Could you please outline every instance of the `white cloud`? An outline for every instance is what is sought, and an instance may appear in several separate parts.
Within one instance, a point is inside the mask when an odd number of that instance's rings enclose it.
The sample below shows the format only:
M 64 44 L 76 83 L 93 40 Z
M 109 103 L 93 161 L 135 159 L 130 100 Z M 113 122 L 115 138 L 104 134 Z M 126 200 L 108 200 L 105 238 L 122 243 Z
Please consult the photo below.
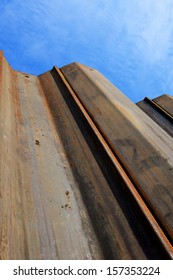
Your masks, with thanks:
M 168 85 L 171 90 L 172 86 L 171 81 L 172 75 L 167 78 L 167 74 L 172 67 L 172 59 L 173 49 L 172 32 L 173 24 L 172 20 L 173 6 L 171 0 L 147 0 L 143 1 L 135 0 L 94 0 L 36 0 L 28 0 L 24 1 L 18 0 L 13 0 L 9 1 L 1 1 L 0 4 L 1 15 L 0 20 L 0 48 L 5 50 L 8 59 L 14 68 L 34 73 L 39 73 L 47 70 L 55 64 L 61 66 L 69 63 L 73 61 L 79 61 L 96 68 L 99 70 L 123 90 L 131 95 L 135 95 L 144 94 L 144 91 L 154 91 L 154 81 L 160 79 L 163 73 L 165 77 L 161 84 Z M 153 81 L 148 81 L 149 77 L 147 70 L 155 72 L 152 73 Z M 142 87 L 142 83 L 146 84 L 147 88 Z

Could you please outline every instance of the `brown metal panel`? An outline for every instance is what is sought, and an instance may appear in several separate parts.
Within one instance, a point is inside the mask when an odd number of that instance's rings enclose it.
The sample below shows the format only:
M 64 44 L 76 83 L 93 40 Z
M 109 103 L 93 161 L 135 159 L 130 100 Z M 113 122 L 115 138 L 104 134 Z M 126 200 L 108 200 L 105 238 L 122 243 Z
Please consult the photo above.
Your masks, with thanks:
M 166 133 L 125 96 L 119 91 L 100 74 L 96 71 L 77 63 L 61 68 L 61 70 L 81 101 L 99 129 L 122 164 L 152 211 L 166 231 L 171 239 L 173 239 L 173 203 L 172 205 L 173 189 L 172 185 L 173 177 L 173 142 L 169 135 Z
M 0 188 L 1 192 L 0 203 L 0 259 L 89 259 L 98 259 L 102 258 L 102 252 L 94 232 L 84 204 L 80 194 L 78 190 L 72 191 L 75 185 L 75 181 L 65 154 L 64 149 L 52 123 L 49 111 L 46 104 L 38 78 L 34 76 L 12 71 L 6 62 L 3 67 L 3 87 L 0 102 L 0 123 L 1 127 L 0 136 Z
M 128 176 L 126 172 L 116 157 L 113 153 L 109 145 L 103 137 L 91 118 L 83 105 L 65 78 L 60 70 L 55 66 L 56 73 L 59 77 L 68 90 L 70 96 L 74 102 L 77 106 L 77 108 L 81 113 L 85 120 L 85 121 L 89 126 L 92 132 L 98 141 L 102 148 L 102 153 L 105 154 L 112 164 L 114 171 L 114 175 L 119 175 L 119 181 L 118 179 L 119 184 L 123 182 L 125 189 L 130 192 L 130 195 L 133 200 L 129 206 L 131 210 L 133 204 L 136 204 L 138 208 L 138 212 L 140 211 L 143 217 L 139 219 L 137 224 L 141 223 L 144 227 L 145 232 L 146 228 L 144 225 L 144 220 L 147 221 L 148 225 L 150 228 L 150 234 L 154 233 L 155 237 L 154 240 L 158 240 L 160 244 L 159 243 L 159 248 L 163 247 L 163 250 L 168 253 L 171 258 L 173 255 L 173 249 L 171 244 L 167 237 L 154 217 L 139 193 L 133 183 Z M 116 198 L 117 198 L 117 193 L 114 191 L 118 188 L 114 184 L 113 188 L 111 188 Z M 124 194 L 121 200 L 125 199 L 126 195 Z M 105 162 L 104 166 L 107 164 Z M 133 214 L 135 217 L 137 216 Z M 134 233 L 135 231 L 133 227 Z M 115 183 L 115 177 L 114 180 Z M 129 201 L 129 195 L 128 198 Z M 135 228 L 136 230 L 136 225 Z M 140 236 L 141 238 L 141 233 Z M 148 235 L 147 238 L 148 240 Z
M 159 105 L 163 108 L 173 116 L 173 97 L 169 95 L 165 94 L 163 95 L 153 99 L 153 101 Z
M 70 99 L 68 91 L 63 84 L 60 78 L 53 71 L 52 75 L 49 73 L 40 76 L 40 81 L 53 118 L 55 123 L 56 128 L 59 132 L 71 165 L 72 170 L 76 180 L 76 184 L 80 190 L 89 213 L 94 227 L 106 258 L 124 259 L 139 258 L 146 258 L 145 254 L 131 228 L 126 217 L 121 208 L 122 207 L 112 193 L 109 184 L 106 180 L 105 175 L 99 165 L 95 158 L 99 156 L 99 152 L 90 133 L 89 135 L 86 129 L 86 124 Z M 123 184 L 118 180 L 110 183 L 120 187 Z M 90 145 L 92 145 L 92 151 Z

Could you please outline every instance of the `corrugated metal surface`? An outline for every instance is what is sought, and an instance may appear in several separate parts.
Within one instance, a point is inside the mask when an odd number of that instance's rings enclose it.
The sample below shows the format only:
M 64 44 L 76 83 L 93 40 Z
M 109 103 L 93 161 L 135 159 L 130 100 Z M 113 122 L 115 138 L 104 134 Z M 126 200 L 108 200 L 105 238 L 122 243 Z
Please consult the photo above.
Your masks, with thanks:
M 78 63 L 74 63 L 59 69 L 55 67 L 51 70 L 37 77 L 12 70 L 6 61 L 1 51 L 0 56 L 0 232 L 0 259 L 168 259 L 173 258 L 173 250 L 172 246 L 173 236 L 173 143 L 170 135 L 119 91 L 97 71 L 89 68 Z M 157 103 L 171 113 L 171 104 L 158 98 Z M 171 132 L 171 120 L 165 120 L 170 122 L 168 126 Z

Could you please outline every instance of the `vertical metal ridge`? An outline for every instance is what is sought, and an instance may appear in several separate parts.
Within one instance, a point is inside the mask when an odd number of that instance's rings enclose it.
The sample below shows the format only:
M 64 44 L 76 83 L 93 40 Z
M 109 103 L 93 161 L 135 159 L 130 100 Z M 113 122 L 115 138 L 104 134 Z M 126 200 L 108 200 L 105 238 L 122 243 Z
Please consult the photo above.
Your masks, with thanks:
M 131 207 L 124 203 L 123 196 L 125 192 L 123 184 L 119 179 L 116 172 L 117 178 L 115 182 L 114 170 L 111 162 L 106 155 L 103 155 L 104 151 L 88 124 L 86 120 L 75 103 L 64 83 L 54 69 L 40 77 L 41 82 L 49 109 L 57 132 L 60 137 L 68 159 L 71 164 L 71 171 L 75 180 L 75 189 L 79 189 L 81 195 L 91 223 L 103 252 L 105 259 L 147 259 L 156 259 L 156 252 L 158 252 L 158 258 L 166 259 L 168 255 L 156 249 L 158 242 L 154 245 L 149 241 L 153 246 L 152 252 L 148 252 L 144 244 L 147 237 L 146 231 L 142 230 L 143 226 L 136 227 L 136 223 L 133 222 L 137 220 L 136 215 L 132 221 L 131 217 L 136 213 L 136 205 Z M 111 190 L 114 185 L 118 187 L 122 186 L 122 190 L 117 188 L 118 195 L 116 199 Z M 141 233 L 136 239 L 136 231 Z M 141 217 L 141 214 L 137 215 Z
M 124 182 L 130 191 L 141 210 L 148 221 L 159 238 L 160 241 L 165 249 L 172 259 L 173 259 L 173 247 L 164 232 L 151 212 L 144 201 L 134 185 L 128 176 L 126 172 L 115 155 L 105 139 L 104 138 L 94 122 L 87 111 L 87 110 L 82 103 L 79 98 L 74 91 L 63 74 L 61 70 L 56 67 L 55 68 L 55 69 L 72 96 L 76 103 L 88 122 L 97 137 L 104 148 L 107 154 L 111 160 L 117 170 L 121 176 Z
M 145 114 L 131 101 L 102 76 L 99 72 L 91 71 L 82 66 L 76 68 L 77 65 L 72 65 L 61 68 L 61 70 L 77 95 L 86 107 L 90 115 L 106 140 L 109 145 L 114 152 L 139 191 L 163 227 L 169 237 L 173 242 L 173 207 L 171 200 L 173 193 L 171 182 L 173 178 L 173 174 L 171 171 L 173 167 L 173 162 L 172 158 L 173 152 L 172 138 L 166 133 L 153 121 Z

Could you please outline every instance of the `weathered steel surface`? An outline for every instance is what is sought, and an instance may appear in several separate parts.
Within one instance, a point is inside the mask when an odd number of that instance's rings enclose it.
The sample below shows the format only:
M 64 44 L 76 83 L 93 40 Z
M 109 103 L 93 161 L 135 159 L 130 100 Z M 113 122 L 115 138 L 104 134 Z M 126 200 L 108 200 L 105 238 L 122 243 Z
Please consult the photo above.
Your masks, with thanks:
M 98 72 L 82 65 L 75 63 L 70 65 L 66 66 L 61 69 L 67 80 L 70 84 L 105 138 L 135 184 L 141 194 L 171 239 L 173 241 L 173 205 L 172 201 L 173 195 L 173 142 L 171 137 L 157 125 L 133 103 L 121 93 L 108 81 Z
M 0 123 L 1 127 L 0 134 L 0 211 L 0 259 L 79 259 L 102 258 L 102 253 L 80 193 L 78 188 L 73 189 L 76 184 L 62 144 L 54 125 L 44 96 L 38 78 L 34 76 L 12 71 L 6 61 L 3 59 L 3 77 L 2 92 L 0 102 Z
M 171 254 L 173 253 L 172 248 L 172 246 L 154 217 L 139 193 L 136 189 L 135 186 L 128 176 L 116 157 L 108 144 L 105 140 L 100 132 L 83 105 L 61 72 L 56 66 L 55 68 L 57 72 L 57 73 L 61 78 L 63 82 L 66 86 L 72 98 L 76 104 L 83 115 L 85 119 L 89 125 L 92 131 L 98 140 L 107 156 L 109 158 L 113 165 L 114 169 L 114 171 L 116 171 L 120 177 L 119 181 L 123 181 L 124 184 L 126 188 L 130 193 L 133 198 L 134 202 L 138 205 L 138 210 L 140 210 L 141 211 L 143 215 L 143 219 L 147 219 L 147 221 L 154 232 L 161 243 L 165 250 Z M 114 187 L 113 190 L 114 192 Z
M 168 259 L 173 257 L 172 242 L 172 223 L 171 218 L 173 214 L 171 206 L 172 188 L 171 182 L 172 178 L 172 139 L 159 127 L 111 85 L 99 73 L 79 64 L 72 64 L 60 70 L 56 68 L 37 77 L 12 70 L 0 51 L 0 229 L 0 259 Z M 128 184 L 134 185 L 134 191 L 139 198 L 139 202 L 135 197 Z M 66 82 L 65 77 L 75 91 L 71 90 L 70 85 Z M 145 214 L 145 210 L 149 213 L 148 218 Z M 110 89 L 114 95 L 109 94 Z

